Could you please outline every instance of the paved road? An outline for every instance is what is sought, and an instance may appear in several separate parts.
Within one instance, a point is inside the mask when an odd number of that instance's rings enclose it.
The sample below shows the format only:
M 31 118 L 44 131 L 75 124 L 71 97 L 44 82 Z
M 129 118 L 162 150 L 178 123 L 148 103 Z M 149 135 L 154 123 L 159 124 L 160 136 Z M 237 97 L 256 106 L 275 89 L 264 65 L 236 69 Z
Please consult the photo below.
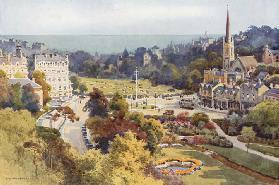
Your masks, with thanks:
M 61 129 L 61 136 L 64 140 L 65 141 L 69 143 L 81 153 L 83 153 L 87 150 L 81 133 L 81 127 L 85 122 L 87 118 L 88 118 L 87 113 L 83 112 L 82 109 L 84 102 L 80 103 L 81 100 L 79 98 L 75 98 L 71 100 L 67 105 L 71 107 L 76 114 L 80 119 L 79 121 L 72 122 L 68 120 L 66 122 Z
M 182 112 L 189 112 L 189 114 L 190 116 L 198 112 L 203 112 L 209 115 L 209 117 L 213 119 L 217 119 L 224 118 L 225 114 L 223 113 L 216 112 L 210 111 L 200 108 L 196 107 L 196 108 L 192 110 L 180 108 L 179 102 L 180 98 L 179 96 L 174 96 L 176 97 L 172 97 L 170 100 L 159 98 L 156 99 L 156 105 L 160 107 L 160 111 L 152 109 L 134 109 L 134 108 L 130 111 L 134 111 L 141 112 L 146 115 L 162 115 L 165 111 L 166 110 L 170 110 L 168 109 L 174 110 L 174 115 L 176 115 Z M 151 102 L 155 99 L 153 98 L 147 98 L 149 104 L 153 104 L 155 102 Z M 146 98 L 138 100 L 140 101 L 147 100 L 145 99 Z M 127 100 L 129 104 L 130 106 L 130 100 Z
M 214 122 L 216 129 L 216 130 L 218 134 L 218 135 L 226 137 L 227 139 L 233 143 L 233 146 L 242 150 L 247 151 L 246 143 L 240 142 L 241 141 L 237 140 L 237 136 L 230 136 L 226 135 L 222 129 L 215 123 Z M 248 152 L 254 154 L 258 155 L 266 159 L 273 161 L 279 162 L 279 158 L 272 156 L 264 154 L 255 150 L 249 149 L 248 148 Z

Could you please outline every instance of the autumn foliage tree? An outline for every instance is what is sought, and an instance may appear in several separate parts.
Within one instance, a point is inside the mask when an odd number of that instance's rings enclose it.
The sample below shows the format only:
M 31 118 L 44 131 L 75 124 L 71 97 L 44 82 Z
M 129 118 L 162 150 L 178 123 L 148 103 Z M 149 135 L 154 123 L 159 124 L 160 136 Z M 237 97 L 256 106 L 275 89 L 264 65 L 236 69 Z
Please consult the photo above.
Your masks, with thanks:
M 93 90 L 90 94 L 89 92 L 90 100 L 86 103 L 85 108 L 85 109 L 90 111 L 90 116 L 94 116 L 107 117 L 108 115 L 109 107 L 109 103 L 107 99 L 104 95 L 102 91 L 101 91 L 97 88 L 93 88 Z

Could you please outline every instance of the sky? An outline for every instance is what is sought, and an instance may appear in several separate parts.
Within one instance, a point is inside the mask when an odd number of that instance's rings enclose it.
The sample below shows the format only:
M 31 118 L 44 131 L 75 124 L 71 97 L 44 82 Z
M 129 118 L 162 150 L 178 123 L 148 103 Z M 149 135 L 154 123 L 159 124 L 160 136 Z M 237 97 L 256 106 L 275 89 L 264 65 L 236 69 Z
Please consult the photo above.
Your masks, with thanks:
M 226 10 L 227 4 L 229 4 L 231 23 L 231 29 L 232 33 L 237 33 L 246 30 L 251 25 L 261 26 L 266 25 L 279 28 L 278 14 L 279 4 L 279 0 L 178 0 L 0 0 L 0 35 L 15 34 L 25 35 L 56 34 L 94 34 L 109 35 L 142 34 L 177 34 L 181 35 L 188 34 L 201 34 L 206 31 L 210 34 L 224 34 L 225 30 Z

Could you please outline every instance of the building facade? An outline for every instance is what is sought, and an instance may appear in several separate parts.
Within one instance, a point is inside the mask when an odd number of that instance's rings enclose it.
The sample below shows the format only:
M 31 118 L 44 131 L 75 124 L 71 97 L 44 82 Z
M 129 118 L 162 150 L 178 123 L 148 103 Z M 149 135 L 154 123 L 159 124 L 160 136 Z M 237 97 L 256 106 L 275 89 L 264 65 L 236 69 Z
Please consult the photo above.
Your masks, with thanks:
M 247 110 L 256 105 L 262 101 L 263 101 L 264 96 L 265 92 L 269 90 L 270 89 L 261 82 L 255 83 L 247 82 L 249 83 L 245 83 L 241 84 L 240 89 L 240 110 Z
M 269 65 L 277 67 L 279 67 L 279 50 L 275 50 L 269 49 L 268 45 L 266 45 L 263 50 L 262 60 L 265 65 Z
M 204 71 L 204 79 L 203 83 L 222 83 L 226 85 L 234 85 L 237 81 L 245 79 L 243 73 L 239 72 L 233 72 L 224 70 L 220 70 L 213 68 L 215 69 L 205 70 Z
M 250 78 L 250 74 L 255 70 L 258 65 L 257 59 L 253 56 L 237 56 L 235 59 L 234 48 L 234 42 L 233 38 L 230 33 L 230 24 L 229 11 L 227 10 L 226 30 L 226 34 L 223 40 L 223 69 L 221 70 L 216 69 L 204 70 L 204 81 L 200 85 L 200 87 L 198 95 L 200 99 L 200 104 L 202 107 L 221 111 L 233 109 L 247 110 L 254 106 L 263 100 L 263 95 L 269 88 L 259 81 L 258 83 L 254 83 Z M 248 81 L 248 84 L 243 82 Z
M 63 56 L 56 54 L 42 54 L 38 55 L 35 55 L 35 70 L 37 70 L 41 71 L 45 73 L 47 83 L 51 86 L 50 96 L 53 98 L 64 97 L 70 97 L 72 94 L 72 90 L 71 83 L 69 79 L 69 63 L 68 56 Z
M 11 54 L 4 54 L 2 50 L 0 48 L 0 70 L 2 70 L 6 72 L 8 78 L 13 78 L 17 76 L 26 77 L 27 79 L 28 73 L 28 64 L 27 59 L 23 54 L 21 50 L 21 46 L 18 45 L 16 48 L 16 52 L 15 55 Z

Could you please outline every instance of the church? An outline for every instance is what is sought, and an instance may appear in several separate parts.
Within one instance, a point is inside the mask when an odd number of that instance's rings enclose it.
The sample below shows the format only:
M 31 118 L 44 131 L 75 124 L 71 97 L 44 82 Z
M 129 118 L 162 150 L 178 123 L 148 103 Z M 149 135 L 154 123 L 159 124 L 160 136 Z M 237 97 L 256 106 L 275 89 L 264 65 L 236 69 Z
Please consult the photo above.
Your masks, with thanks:
M 238 72 L 243 73 L 246 77 L 250 77 L 250 73 L 254 71 L 258 65 L 258 63 L 255 57 L 256 56 L 239 56 L 235 57 L 234 46 L 234 40 L 232 34 L 231 36 L 230 27 L 230 20 L 229 11 L 227 8 L 226 32 L 226 34 L 223 40 L 223 69 L 227 71 L 234 72 Z
M 264 86 L 264 84 L 260 82 L 256 83 L 245 83 L 241 84 L 240 82 L 247 81 L 252 81 L 249 79 L 251 74 L 255 70 L 258 65 L 257 59 L 253 56 L 235 56 L 234 45 L 234 39 L 231 33 L 230 22 L 229 9 L 227 9 L 226 26 L 226 31 L 225 35 L 223 39 L 223 70 L 214 69 L 206 70 L 204 72 L 204 81 L 200 85 L 200 87 L 198 95 L 200 99 L 200 105 L 207 108 L 222 111 L 227 111 L 231 109 L 235 109 L 246 110 L 253 106 L 262 100 L 262 95 L 268 88 Z M 251 93 L 253 96 L 249 97 Z

